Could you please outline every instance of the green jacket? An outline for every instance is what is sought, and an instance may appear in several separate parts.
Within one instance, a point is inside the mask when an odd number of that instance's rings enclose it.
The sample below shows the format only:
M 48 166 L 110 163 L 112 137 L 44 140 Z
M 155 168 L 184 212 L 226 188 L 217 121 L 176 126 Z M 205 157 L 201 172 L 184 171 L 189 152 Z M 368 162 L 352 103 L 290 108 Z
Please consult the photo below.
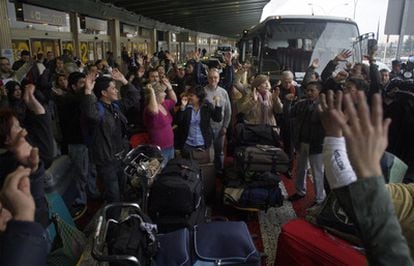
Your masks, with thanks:
M 336 189 L 334 191 L 341 205 L 346 212 L 356 225 L 365 248 L 368 261 L 370 265 L 397 265 L 401 266 L 406 265 L 414 265 L 410 256 L 410 252 L 406 240 L 402 234 L 401 228 L 396 216 L 394 210 L 389 194 L 385 188 L 384 177 L 373 177 L 360 179 L 350 185 Z

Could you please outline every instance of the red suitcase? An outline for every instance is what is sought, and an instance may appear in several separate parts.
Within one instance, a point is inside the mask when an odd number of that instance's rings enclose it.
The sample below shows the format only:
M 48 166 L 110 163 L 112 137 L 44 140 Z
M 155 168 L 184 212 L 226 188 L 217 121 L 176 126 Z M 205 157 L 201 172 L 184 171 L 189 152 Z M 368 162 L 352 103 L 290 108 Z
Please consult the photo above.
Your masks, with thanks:
M 361 252 L 357 250 L 358 248 L 351 245 L 345 241 L 334 236 L 304 220 L 299 219 L 288 222 L 284 225 L 279 236 L 277 250 L 275 265 L 280 266 L 324 266 L 333 265 L 338 266 L 342 265 L 363 266 L 367 264 L 366 258 Z

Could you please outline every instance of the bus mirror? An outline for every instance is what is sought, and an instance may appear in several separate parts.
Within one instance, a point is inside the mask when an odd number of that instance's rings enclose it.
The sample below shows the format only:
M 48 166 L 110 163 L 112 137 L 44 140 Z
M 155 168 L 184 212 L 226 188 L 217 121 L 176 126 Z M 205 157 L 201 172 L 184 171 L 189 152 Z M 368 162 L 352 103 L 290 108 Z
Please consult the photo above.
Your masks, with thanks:
M 378 50 L 378 45 L 376 44 L 378 44 L 376 39 L 368 39 L 367 47 L 368 55 L 370 56 L 374 55 L 377 50 Z

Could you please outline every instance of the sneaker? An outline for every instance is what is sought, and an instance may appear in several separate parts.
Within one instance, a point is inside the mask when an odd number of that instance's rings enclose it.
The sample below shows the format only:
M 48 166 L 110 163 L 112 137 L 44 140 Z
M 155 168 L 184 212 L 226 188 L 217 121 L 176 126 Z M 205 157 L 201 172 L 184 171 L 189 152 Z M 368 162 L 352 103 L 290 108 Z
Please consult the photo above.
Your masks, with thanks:
M 87 206 L 82 204 L 77 204 L 79 205 L 74 205 L 70 210 L 70 212 L 74 221 L 78 220 L 80 218 L 85 214 L 87 210 Z
M 288 197 L 288 201 L 289 201 L 293 202 L 301 199 L 305 197 L 305 195 L 301 195 L 297 193 L 294 194 Z

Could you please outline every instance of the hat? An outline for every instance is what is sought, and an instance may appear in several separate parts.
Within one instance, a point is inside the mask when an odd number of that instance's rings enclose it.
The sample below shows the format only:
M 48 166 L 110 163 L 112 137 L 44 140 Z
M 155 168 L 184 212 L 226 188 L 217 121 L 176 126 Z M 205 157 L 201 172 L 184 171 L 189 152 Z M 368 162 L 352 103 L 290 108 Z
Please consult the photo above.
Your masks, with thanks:
M 99 77 L 95 80 L 95 84 L 93 90 L 93 91 L 95 95 L 98 99 L 101 98 L 102 94 L 101 93 L 102 91 L 108 89 L 109 85 L 110 87 L 110 82 L 112 82 L 112 78 L 111 78 L 104 76 L 103 77 Z

